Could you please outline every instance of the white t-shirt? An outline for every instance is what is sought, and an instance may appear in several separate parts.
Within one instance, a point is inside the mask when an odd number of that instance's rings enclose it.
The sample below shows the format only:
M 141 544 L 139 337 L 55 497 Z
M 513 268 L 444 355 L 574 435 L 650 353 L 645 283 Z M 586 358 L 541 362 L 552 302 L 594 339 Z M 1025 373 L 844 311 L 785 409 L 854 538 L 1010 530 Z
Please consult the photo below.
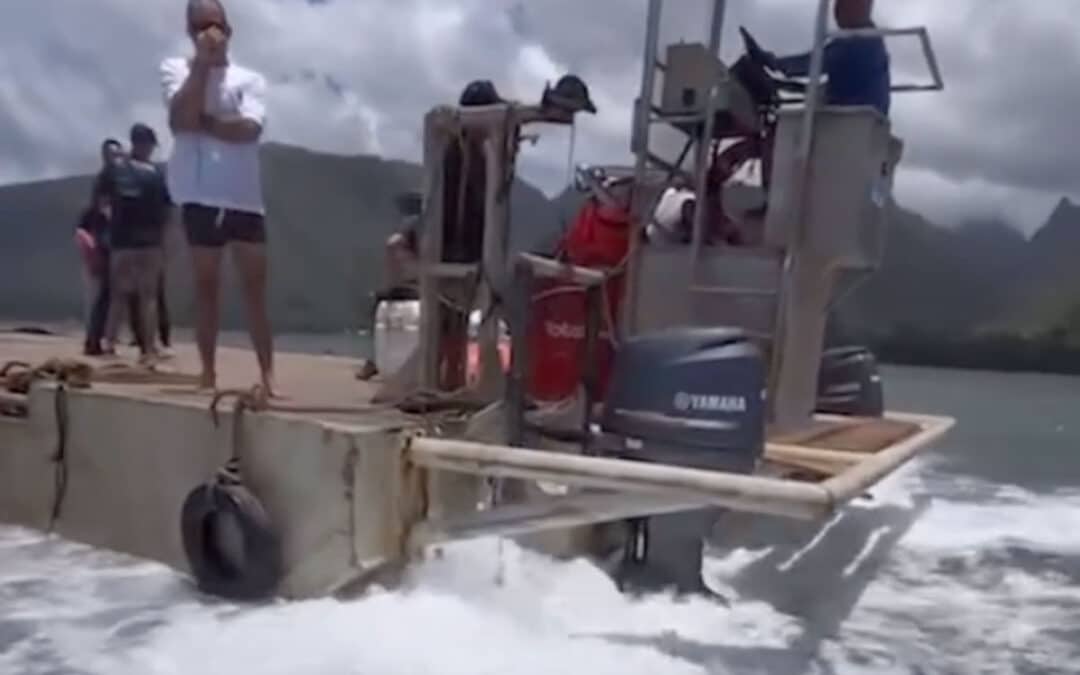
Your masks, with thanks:
M 259 161 L 259 142 L 243 143 L 230 143 L 204 133 L 176 132 L 167 170 L 168 186 L 175 204 L 193 203 L 261 214 L 265 213 Z M 207 114 L 224 118 L 240 116 L 266 126 L 265 98 L 266 82 L 260 74 L 240 66 L 230 65 L 210 70 L 206 89 L 204 110 Z M 184 83 L 189 73 L 189 61 L 184 58 L 169 58 L 161 63 L 161 76 L 166 107 Z
M 679 226 L 683 218 L 683 210 L 686 203 L 695 201 L 695 193 L 691 190 L 671 187 L 664 192 L 655 209 L 652 222 L 647 229 L 650 238 L 674 241 L 680 240 Z

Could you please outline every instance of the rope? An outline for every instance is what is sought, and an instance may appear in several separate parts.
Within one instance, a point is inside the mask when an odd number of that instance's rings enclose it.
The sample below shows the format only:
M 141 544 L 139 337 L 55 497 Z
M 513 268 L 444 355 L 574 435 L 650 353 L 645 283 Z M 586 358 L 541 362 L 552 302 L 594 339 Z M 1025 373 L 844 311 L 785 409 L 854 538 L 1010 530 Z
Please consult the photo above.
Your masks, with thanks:
M 79 388 L 89 388 L 94 371 L 91 365 L 72 359 L 51 358 L 36 367 L 21 361 L 8 361 L 0 369 L 0 385 L 9 392 L 19 394 L 28 394 L 33 380 L 48 380 L 65 383 L 72 387 Z
M 238 397 L 234 406 L 231 449 L 229 458 L 223 466 L 216 472 L 215 479 L 218 485 L 238 485 L 242 484 L 241 463 L 243 434 L 242 433 L 242 415 L 249 407 L 248 397 Z
M 462 395 L 470 391 L 470 387 L 463 387 L 449 392 L 433 391 L 419 389 L 389 402 L 380 404 L 359 404 L 347 406 L 297 405 L 275 403 L 267 396 L 264 388 L 260 384 L 247 389 L 227 389 L 217 392 L 211 401 L 208 409 L 216 427 L 220 427 L 219 405 L 225 398 L 235 398 L 239 404 L 243 404 L 245 410 L 256 412 L 264 412 L 268 411 L 304 414 L 339 414 L 343 415 L 398 411 L 405 407 L 420 407 L 422 415 L 440 408 L 478 408 L 483 406 L 482 402 L 463 399 Z
M 48 531 L 52 532 L 59 518 L 66 493 L 68 481 L 67 460 L 67 444 L 69 428 L 69 414 L 67 402 L 67 389 L 64 383 L 59 383 L 54 398 L 54 409 L 57 427 L 57 444 L 56 451 L 51 459 L 55 463 L 54 478 L 54 499 L 51 511 Z
M 12 370 L 16 368 L 27 370 L 32 370 L 32 366 L 28 363 L 16 360 L 6 362 L 0 369 L 0 377 L 8 377 Z

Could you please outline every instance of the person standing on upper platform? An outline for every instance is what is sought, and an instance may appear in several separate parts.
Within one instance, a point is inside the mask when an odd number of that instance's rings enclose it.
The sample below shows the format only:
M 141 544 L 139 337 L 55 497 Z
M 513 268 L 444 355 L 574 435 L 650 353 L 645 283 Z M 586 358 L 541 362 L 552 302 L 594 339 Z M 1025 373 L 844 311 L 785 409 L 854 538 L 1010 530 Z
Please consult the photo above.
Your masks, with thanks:
M 274 395 L 272 336 L 266 304 L 267 267 L 265 209 L 261 185 L 259 146 L 266 120 L 264 76 L 231 62 L 228 49 L 233 30 L 220 0 L 189 0 L 187 7 L 187 32 L 196 50 L 192 58 L 167 58 L 160 67 L 170 129 L 176 137 L 167 172 L 169 189 L 175 202 L 181 205 L 182 220 L 192 252 L 196 285 L 197 341 L 202 364 L 201 387 L 216 388 L 216 346 L 219 324 L 222 250 L 229 247 L 240 278 L 248 315 L 248 326 L 261 373 L 262 385 L 267 395 Z
M 843 36 L 831 40 L 825 45 L 823 71 L 827 78 L 825 104 L 832 106 L 872 106 L 887 118 L 890 111 L 891 93 L 890 57 L 882 36 Z M 837 26 L 844 30 L 871 29 L 877 27 L 872 18 L 873 0 L 835 0 L 834 15 Z M 791 77 L 805 77 L 809 75 L 811 54 L 806 53 L 780 58 L 768 54 L 772 61 L 769 65 Z

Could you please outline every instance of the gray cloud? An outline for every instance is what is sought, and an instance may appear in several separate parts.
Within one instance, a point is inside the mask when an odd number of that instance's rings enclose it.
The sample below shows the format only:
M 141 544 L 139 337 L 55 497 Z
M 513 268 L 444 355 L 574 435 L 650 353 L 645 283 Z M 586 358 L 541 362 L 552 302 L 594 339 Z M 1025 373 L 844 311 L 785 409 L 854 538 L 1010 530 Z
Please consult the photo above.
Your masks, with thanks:
M 577 156 L 582 161 L 627 162 L 630 107 L 638 86 L 645 1 L 629 0 L 230 0 L 239 58 L 265 72 L 273 83 L 270 137 L 332 152 L 374 152 L 411 159 L 419 157 L 422 115 L 433 103 L 454 100 L 466 80 L 489 77 L 509 96 L 537 97 L 545 82 L 568 70 L 580 73 L 592 86 L 601 114 L 580 123 Z M 928 25 L 948 83 L 945 93 L 897 96 L 893 123 L 908 145 L 898 191 L 900 199 L 943 220 L 998 212 L 1031 228 L 1062 194 L 1078 194 L 1080 161 L 1073 120 L 1080 98 L 1073 83 L 1080 80 L 1080 51 L 1072 37 L 1080 26 L 1073 0 L 878 0 L 879 23 L 892 26 Z M 121 134 L 136 117 L 164 127 L 155 66 L 162 57 L 185 50 L 180 0 L 34 0 L 0 5 L 0 40 L 5 45 L 0 74 L 0 181 L 28 180 L 89 169 L 100 137 Z M 746 0 L 731 3 L 725 30 L 725 57 L 738 55 L 737 26 L 744 24 L 777 53 L 808 48 L 814 4 L 805 0 Z M 567 133 L 546 128 L 540 147 L 526 151 L 521 173 L 554 191 L 565 181 Z M 703 39 L 706 1 L 673 0 L 667 3 L 664 39 Z M 890 41 L 897 79 L 925 78 L 918 51 L 909 44 Z

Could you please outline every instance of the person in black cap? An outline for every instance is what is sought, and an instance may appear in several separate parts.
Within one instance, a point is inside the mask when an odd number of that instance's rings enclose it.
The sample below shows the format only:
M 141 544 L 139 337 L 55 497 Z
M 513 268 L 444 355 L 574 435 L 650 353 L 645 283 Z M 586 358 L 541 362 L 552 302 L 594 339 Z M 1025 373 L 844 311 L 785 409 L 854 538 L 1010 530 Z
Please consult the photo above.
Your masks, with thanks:
M 483 161 L 470 162 L 468 183 L 470 188 L 466 193 L 466 210 L 480 218 L 465 218 L 474 225 L 469 232 L 453 232 L 464 228 L 464 224 L 456 224 L 458 187 L 461 177 L 464 148 L 452 144 L 445 160 L 444 213 L 448 214 L 444 224 L 448 230 L 444 235 L 444 244 L 447 248 L 448 262 L 478 262 L 482 243 L 482 229 L 474 226 L 482 223 L 485 173 Z M 415 262 L 419 254 L 419 240 L 422 223 L 422 195 L 414 192 L 400 194 L 395 200 L 398 212 L 403 221 L 403 227 L 388 238 L 385 247 L 388 289 L 375 297 L 383 299 L 409 296 L 407 288 L 416 282 L 408 273 L 409 264 Z M 466 85 L 459 98 L 459 107 L 476 107 L 506 103 L 491 80 L 474 80 Z M 483 156 L 480 148 L 473 146 L 475 156 L 479 158 Z
M 111 294 L 105 332 L 110 347 L 114 345 L 121 318 L 125 312 L 135 315 L 140 350 L 144 358 L 152 360 L 158 356 L 153 329 L 156 323 L 158 290 L 162 275 L 164 227 L 168 217 L 170 199 L 162 171 L 150 160 L 157 143 L 153 130 L 145 125 L 137 124 L 131 128 L 131 156 L 119 158 L 106 168 L 101 177 L 101 190 L 110 198 L 112 215 L 110 238 L 111 242 L 110 278 Z M 138 309 L 133 313 L 125 301 L 128 294 L 137 295 Z
M 162 240 L 163 263 L 157 286 L 156 298 L 158 339 L 162 348 L 167 349 L 171 347 L 171 330 L 165 288 L 165 252 L 163 235 Z M 150 163 L 158 144 L 155 131 L 151 127 L 142 123 L 135 123 L 130 131 L 131 155 L 138 160 Z M 167 183 L 163 178 L 160 186 L 164 192 L 163 196 L 164 202 L 162 228 L 168 220 L 169 213 L 173 204 L 167 188 Z M 155 163 L 159 173 L 163 173 L 162 165 Z M 132 312 L 136 311 L 138 304 L 132 301 Z M 140 343 L 145 339 L 141 336 L 137 336 Z M 134 325 L 141 325 L 140 321 L 135 321 Z

